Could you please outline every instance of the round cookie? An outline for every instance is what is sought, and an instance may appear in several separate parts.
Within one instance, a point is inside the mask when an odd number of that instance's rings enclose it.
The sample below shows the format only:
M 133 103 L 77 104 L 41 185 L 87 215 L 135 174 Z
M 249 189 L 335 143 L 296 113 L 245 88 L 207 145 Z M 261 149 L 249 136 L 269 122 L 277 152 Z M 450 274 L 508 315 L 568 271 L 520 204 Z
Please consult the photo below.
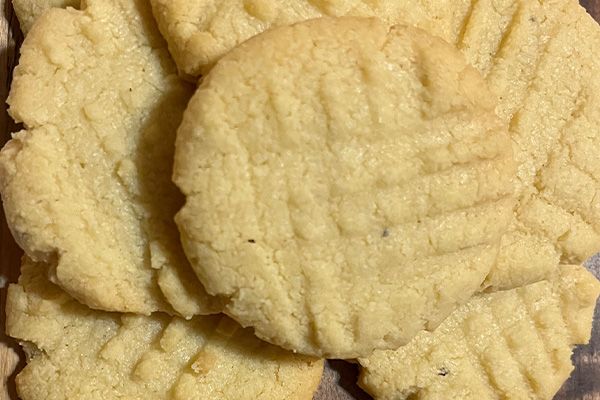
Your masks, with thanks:
M 225 316 L 196 317 L 187 320 L 158 313 L 148 316 L 102 312 L 91 310 L 76 301 L 46 279 L 43 273 L 48 267 L 25 259 L 19 285 L 10 285 L 7 298 L 7 333 L 24 342 L 23 347 L 28 356 L 26 365 L 16 378 L 17 389 L 22 400 L 76 400 L 109 399 L 191 400 L 212 399 L 277 400 L 281 399 L 310 400 L 319 383 L 323 369 L 323 361 L 294 354 L 258 340 L 249 330 L 245 330 Z
M 378 351 L 359 361 L 362 366 L 360 383 L 374 398 L 383 400 L 412 399 L 459 399 L 464 400 L 491 399 L 552 399 L 573 370 L 571 359 L 575 345 L 587 343 L 590 339 L 595 306 L 600 290 L 600 282 L 582 266 L 560 266 L 556 278 L 512 290 L 478 295 L 446 319 L 434 333 L 421 333 L 407 345 L 392 351 Z
M 28 256 L 37 261 L 52 262 L 55 267 L 49 272 L 53 281 L 86 305 L 97 309 L 147 314 L 164 311 L 189 317 L 221 310 L 219 302 L 207 295 L 191 269 L 181 247 L 173 216 L 184 201 L 171 179 L 175 134 L 193 89 L 179 80 L 175 68 L 153 19 L 149 3 L 141 0 L 89 0 L 81 11 L 69 8 L 48 10 L 37 20 L 23 44 L 8 101 L 11 115 L 25 126 L 0 152 L 0 189 L 7 220 L 16 239 Z
M 253 326 L 260 338 L 298 352 L 334 358 L 353 358 L 379 348 L 397 348 L 423 329 L 432 329 L 476 291 L 495 261 L 499 240 L 512 217 L 514 164 L 507 131 L 495 115 L 493 98 L 479 74 L 448 44 L 417 29 L 403 26 L 390 27 L 375 19 L 346 18 L 314 20 L 269 31 L 234 49 L 213 68 L 189 104 L 177 137 L 174 179 L 188 199 L 176 218 L 188 258 L 209 293 L 227 299 L 226 312 L 245 326 Z
M 579 264 L 600 250 L 600 215 L 594 201 L 600 189 L 600 175 L 595 156 L 600 150 L 599 132 L 597 74 L 598 62 L 595 57 L 600 38 L 598 25 L 575 0 L 536 1 L 532 0 L 473 1 L 467 0 L 364 1 L 356 0 L 151 0 L 156 19 L 181 72 L 195 76 L 207 71 L 223 54 L 250 37 L 273 27 L 323 15 L 338 16 L 344 15 L 375 16 L 388 22 L 412 24 L 442 38 L 461 50 L 468 62 L 481 72 L 493 93 L 499 98 L 497 112 L 509 125 L 519 169 L 519 197 L 513 224 L 503 238 L 498 260 L 483 285 L 486 290 L 510 289 L 552 277 L 558 264 Z

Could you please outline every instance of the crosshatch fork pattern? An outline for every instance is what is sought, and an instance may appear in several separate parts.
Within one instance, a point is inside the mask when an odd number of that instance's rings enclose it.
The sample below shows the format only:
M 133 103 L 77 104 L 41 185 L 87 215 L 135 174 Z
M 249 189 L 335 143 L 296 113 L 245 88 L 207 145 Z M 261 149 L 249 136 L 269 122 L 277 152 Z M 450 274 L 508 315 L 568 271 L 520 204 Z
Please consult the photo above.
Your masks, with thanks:
M 600 351 L 600 324 L 596 322 L 592 343 L 579 349 L 575 352 L 574 359 L 576 370 L 557 396 L 556 400 L 584 399 L 589 400 L 600 399 L 600 360 L 598 351 Z M 17 22 L 10 5 L 10 0 L 0 0 L 0 8 L 2 15 L 0 22 L 0 94 L 2 100 L 0 107 L 0 132 L 2 144 L 8 139 L 10 133 L 17 129 L 11 119 L 7 116 L 4 101 L 7 95 L 12 70 L 16 62 L 17 49 L 22 37 L 19 31 Z M 325 373 L 321 387 L 315 399 L 322 400 L 370 399 L 353 384 L 356 380 L 356 368 L 352 365 L 337 361 L 332 361 Z M 15 282 L 18 276 L 18 268 L 21 252 L 15 244 L 2 216 L 0 226 L 0 276 L 7 278 L 9 282 Z M 600 0 L 581 0 L 581 2 L 596 19 L 600 20 Z M 0 331 L 4 332 L 4 301 L 6 293 L 3 287 L 0 291 Z M 5 349 L 0 344 L 0 374 L 9 358 Z M 596 274 L 600 274 L 600 258 L 596 257 L 588 265 Z M 600 320 L 600 313 L 596 313 L 596 321 Z M 0 398 L 4 398 L 1 391 Z

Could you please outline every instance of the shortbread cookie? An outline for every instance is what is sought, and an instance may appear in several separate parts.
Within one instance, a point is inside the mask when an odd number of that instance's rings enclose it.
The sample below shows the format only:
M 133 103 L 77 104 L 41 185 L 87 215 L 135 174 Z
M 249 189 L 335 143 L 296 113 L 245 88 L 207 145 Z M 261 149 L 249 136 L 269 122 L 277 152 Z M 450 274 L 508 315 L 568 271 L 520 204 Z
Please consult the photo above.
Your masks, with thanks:
M 80 0 L 12 0 L 12 4 L 20 24 L 21 30 L 26 34 L 31 28 L 37 18 L 48 9 L 53 8 L 62 8 L 73 7 L 77 8 L 80 4 Z
M 415 23 L 428 21 L 425 9 L 418 2 L 390 0 L 375 1 L 351 0 L 151 0 L 153 10 L 161 31 L 169 44 L 169 48 L 181 72 L 186 75 L 197 76 L 206 72 L 220 58 L 238 44 L 272 27 L 287 25 L 323 16 L 341 16 L 346 15 L 367 17 L 378 16 L 388 22 L 396 22 L 401 19 L 407 23 Z
M 589 342 L 594 308 L 600 289 L 600 283 L 581 266 L 561 266 L 559 278 L 552 282 L 544 281 L 509 291 L 480 295 L 454 313 L 434 333 L 422 332 L 406 346 L 394 351 L 377 351 L 369 357 L 359 360 L 363 367 L 360 384 L 377 399 L 440 399 L 449 400 L 524 399 L 551 399 L 572 372 L 571 357 L 573 345 Z
M 506 32 L 496 38 L 496 56 L 489 64 L 480 64 L 487 71 L 487 80 L 491 87 L 501 98 L 499 113 L 509 123 L 519 167 L 518 171 L 520 198 L 515 226 L 512 233 L 504 237 L 498 265 L 487 280 L 486 285 L 502 288 L 518 285 L 548 276 L 557 262 L 579 264 L 600 250 L 600 172 L 595 156 L 600 150 L 600 84 L 597 77 L 600 73 L 600 63 L 595 54 L 600 45 L 600 27 L 576 2 L 563 0 L 546 2 L 525 1 L 522 8 L 514 10 L 513 23 L 506 28 Z M 477 24 L 483 25 L 485 19 L 481 18 Z M 473 19 L 469 26 L 477 25 Z M 469 47 L 477 47 L 476 42 Z
M 156 310 L 173 311 L 185 316 L 216 311 L 218 304 L 206 294 L 191 270 L 179 243 L 177 229 L 172 218 L 184 200 L 170 179 L 176 129 L 192 90 L 180 81 L 145 0 L 90 0 L 83 11 L 54 9 L 47 12 L 37 21 L 24 42 L 9 99 L 11 115 L 27 128 L 15 135 L 0 154 L 0 188 L 8 221 L 18 242 L 32 259 L 56 263 L 51 279 L 79 300 L 94 308 L 148 314 Z
M 518 165 L 518 189 L 520 196 L 512 228 L 503 238 L 498 262 L 483 286 L 493 289 L 504 289 L 516 287 L 551 277 L 559 264 L 579 264 L 600 250 L 600 203 L 596 200 L 600 194 L 600 173 L 594 154 L 600 153 L 600 104 L 598 76 L 600 65 L 595 54 L 600 44 L 600 27 L 575 0 L 554 0 L 541 2 L 530 0 L 477 1 L 458 0 L 449 5 L 447 0 L 435 0 L 430 10 L 444 26 L 439 33 L 463 52 L 469 62 L 481 72 L 499 100 L 498 115 L 509 124 Z
M 600 28 L 575 0 L 479 0 L 409 0 L 371 2 L 351 0 L 280 0 L 272 1 L 250 0 L 152 0 L 156 17 L 180 69 L 187 74 L 196 75 L 206 70 L 223 54 L 242 41 L 271 27 L 321 15 L 374 15 L 393 23 L 400 21 L 418 26 L 454 44 L 484 76 L 499 100 L 498 114 L 510 125 L 520 166 L 519 172 L 521 197 L 510 232 L 504 236 L 498 262 L 483 286 L 494 289 L 514 288 L 553 276 L 558 262 L 579 264 L 600 249 L 600 219 L 598 202 L 593 202 L 600 191 L 600 172 L 593 158 L 600 150 L 597 92 L 598 61 L 594 59 L 599 47 Z M 566 167 L 558 174 L 560 163 Z
M 390 27 L 374 19 L 346 18 L 315 20 L 269 31 L 236 48 L 214 67 L 191 101 L 178 134 L 174 178 L 188 199 L 177 219 L 187 256 L 209 292 L 229 299 L 225 311 L 246 326 L 254 326 L 260 338 L 302 353 L 337 358 L 351 358 L 369 353 L 376 348 L 395 348 L 411 339 L 420 329 L 432 329 L 476 290 L 496 259 L 498 242 L 512 216 L 514 168 L 509 138 L 494 113 L 494 101 L 478 73 L 450 45 L 415 28 Z
M 19 285 L 12 285 L 9 290 L 7 312 L 7 330 L 10 335 L 22 341 L 28 357 L 28 364 L 17 378 L 17 389 L 22 400 L 161 399 L 199 400 L 204 399 L 285 399 L 310 400 L 318 385 L 323 368 L 323 361 L 292 354 L 256 339 L 249 330 L 244 330 L 225 316 L 195 317 L 188 321 L 175 317 L 158 314 L 148 317 L 104 312 L 91 310 L 75 301 L 43 276 L 44 266 L 25 261 Z
M 169 48 L 180 70 L 186 75 L 197 76 L 208 71 L 215 62 L 233 48 L 248 39 L 271 28 L 295 23 L 323 16 L 337 17 L 342 16 L 377 17 L 390 24 L 401 23 L 415 25 L 451 42 L 473 39 L 478 30 L 486 35 L 479 38 L 480 47 L 465 49 L 480 57 L 493 57 L 494 52 L 485 52 L 486 45 L 493 46 L 493 38 L 490 33 L 494 31 L 502 33 L 511 21 L 511 16 L 524 0 L 481 0 L 476 3 L 469 0 L 381 0 L 375 1 L 353 0 L 150 0 L 161 31 L 169 44 Z M 471 16 L 488 18 L 488 25 L 466 29 Z

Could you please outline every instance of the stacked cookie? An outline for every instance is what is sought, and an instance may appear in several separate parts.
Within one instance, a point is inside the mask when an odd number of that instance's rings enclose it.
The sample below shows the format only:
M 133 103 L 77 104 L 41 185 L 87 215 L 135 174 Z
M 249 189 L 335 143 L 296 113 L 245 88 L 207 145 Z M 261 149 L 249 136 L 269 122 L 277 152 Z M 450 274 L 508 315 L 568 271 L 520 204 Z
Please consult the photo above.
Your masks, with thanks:
M 600 68 L 593 51 L 600 43 L 600 28 L 575 1 L 437 1 L 88 0 L 75 9 L 72 2 L 13 0 L 27 31 L 9 100 L 11 115 L 25 126 L 0 152 L 0 187 L 9 225 L 26 255 L 19 284 L 10 287 L 7 309 L 7 333 L 23 342 L 30 360 L 16 381 L 22 399 L 155 398 L 210 399 L 312 399 L 326 358 L 358 360 L 362 368 L 361 385 L 377 399 L 551 398 L 571 372 L 571 347 L 588 341 L 599 284 L 580 264 L 600 248 L 600 171 L 594 156 L 600 149 L 600 89 L 594 77 Z

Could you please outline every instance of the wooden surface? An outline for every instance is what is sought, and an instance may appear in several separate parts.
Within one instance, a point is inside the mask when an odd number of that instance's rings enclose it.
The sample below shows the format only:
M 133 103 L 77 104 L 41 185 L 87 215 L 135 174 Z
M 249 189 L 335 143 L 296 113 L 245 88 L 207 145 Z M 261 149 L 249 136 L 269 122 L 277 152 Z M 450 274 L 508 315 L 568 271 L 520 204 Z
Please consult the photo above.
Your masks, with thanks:
M 17 280 L 19 263 L 21 252 L 14 242 L 5 221 L 3 213 L 0 210 L 0 378 L 11 374 L 14 369 L 18 370 L 23 365 L 23 356 L 19 359 L 16 354 L 21 352 L 18 345 L 4 335 L 6 284 Z M 600 310 L 597 309 L 592 340 L 590 344 L 576 349 L 573 357 L 576 369 L 555 400 L 600 400 Z M 12 70 L 16 62 L 16 57 L 22 37 L 10 5 L 10 0 L 0 0 L 0 73 L 0 145 L 9 139 L 11 133 L 19 129 L 6 113 L 5 101 L 10 83 Z M 328 361 L 326 369 L 318 392 L 315 396 L 315 400 L 366 400 L 371 398 L 356 386 L 358 366 L 341 361 Z M 13 374 L 0 390 L 0 399 L 16 399 Z M 600 0 L 581 0 L 581 2 L 596 19 L 600 21 Z M 600 278 L 600 256 L 588 261 L 588 267 Z

